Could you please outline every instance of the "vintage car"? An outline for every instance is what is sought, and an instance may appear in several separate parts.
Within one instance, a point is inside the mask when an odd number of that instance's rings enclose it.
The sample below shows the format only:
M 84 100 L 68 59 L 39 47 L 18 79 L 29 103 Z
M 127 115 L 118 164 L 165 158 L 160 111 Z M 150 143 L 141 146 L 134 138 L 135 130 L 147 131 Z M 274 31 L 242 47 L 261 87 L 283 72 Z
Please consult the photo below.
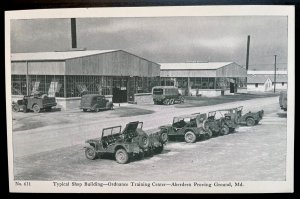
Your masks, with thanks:
M 241 106 L 236 108 L 238 115 L 238 123 L 243 125 L 246 124 L 248 126 L 254 126 L 254 125 L 259 123 L 259 121 L 263 118 L 264 112 L 264 110 L 261 110 L 257 112 L 252 112 L 250 111 L 243 115 L 242 113 L 243 107 L 244 106 Z
M 105 100 L 105 96 L 96 94 L 86 94 L 81 97 L 80 108 L 81 109 L 85 112 L 88 111 L 98 112 L 101 110 L 109 110 L 113 109 L 113 103 L 106 99 Z
M 184 103 L 184 99 L 182 95 L 179 92 L 177 87 L 169 86 L 157 86 L 152 88 L 152 95 L 154 103 L 155 104 L 159 104 L 170 105 L 178 103 Z
M 173 124 L 169 125 L 160 126 L 160 132 L 164 132 L 168 134 L 168 138 L 177 140 L 178 138 L 180 139 L 184 138 L 185 142 L 190 143 L 194 143 L 198 139 L 206 138 L 210 138 L 212 136 L 212 132 L 206 124 L 206 122 L 201 115 L 202 114 L 193 114 L 191 115 L 181 116 L 173 118 Z
M 47 94 L 41 93 L 42 92 L 37 92 L 32 95 L 26 96 L 24 96 L 22 100 L 17 100 L 17 102 L 13 102 L 12 105 L 12 109 L 14 112 L 18 112 L 22 109 L 24 113 L 29 112 L 27 111 L 32 110 L 36 113 L 38 113 L 43 110 L 48 111 L 50 111 L 52 108 L 53 107 L 57 105 L 55 97 L 48 97 Z
M 281 109 L 285 111 L 287 111 L 287 92 L 285 91 L 281 91 L 280 93 L 279 100 L 279 104 Z
M 207 120 L 207 124 L 212 132 L 214 136 L 221 135 L 225 135 L 231 132 L 234 132 L 236 128 L 238 125 L 238 114 L 236 110 L 232 109 L 224 109 L 222 110 L 212 111 L 208 113 Z
M 86 141 L 87 146 L 85 146 L 85 154 L 88 159 L 92 160 L 103 157 L 106 154 L 114 155 L 117 162 L 121 164 L 127 163 L 133 158 L 141 158 L 148 154 L 152 155 L 155 153 L 162 153 L 164 146 L 168 140 L 167 134 L 158 132 L 150 135 L 147 135 L 142 129 L 143 123 L 138 121 L 127 123 L 125 128 L 121 132 L 122 126 L 116 126 L 102 129 L 102 135 L 100 138 L 90 139 Z

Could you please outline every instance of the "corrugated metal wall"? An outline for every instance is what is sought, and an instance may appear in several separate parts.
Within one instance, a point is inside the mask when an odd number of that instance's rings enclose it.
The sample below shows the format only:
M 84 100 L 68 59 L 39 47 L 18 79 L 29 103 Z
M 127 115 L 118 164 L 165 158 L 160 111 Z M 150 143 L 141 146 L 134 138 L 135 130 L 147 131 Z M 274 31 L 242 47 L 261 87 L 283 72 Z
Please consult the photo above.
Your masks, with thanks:
M 89 56 L 71 59 L 66 61 L 66 75 L 94 75 L 115 76 L 146 76 L 151 77 L 160 75 L 160 65 L 156 64 L 123 51 L 118 51 L 96 55 Z
M 243 68 L 239 65 L 235 63 L 231 63 L 231 64 L 225 66 L 221 68 L 217 69 L 216 73 L 217 77 L 247 77 L 247 72 L 245 68 Z
M 63 75 L 65 70 L 65 61 L 28 61 L 28 74 L 31 75 Z M 11 73 L 14 74 L 26 74 L 26 68 L 27 68 L 25 61 L 20 62 L 12 62 L 11 65 Z

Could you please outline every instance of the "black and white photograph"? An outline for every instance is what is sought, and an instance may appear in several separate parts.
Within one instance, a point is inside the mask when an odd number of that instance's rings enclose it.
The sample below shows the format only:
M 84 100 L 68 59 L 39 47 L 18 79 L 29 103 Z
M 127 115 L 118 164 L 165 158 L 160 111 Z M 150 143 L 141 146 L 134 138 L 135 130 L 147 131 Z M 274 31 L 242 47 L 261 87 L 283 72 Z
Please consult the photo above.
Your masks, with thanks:
M 293 192 L 294 174 L 294 156 L 295 21 L 294 6 L 176 6 L 175 7 L 85 8 L 6 11 L 5 16 L 5 65 L 8 159 L 10 192 L 73 192 L 100 193 L 111 192 L 152 193 L 260 193 Z

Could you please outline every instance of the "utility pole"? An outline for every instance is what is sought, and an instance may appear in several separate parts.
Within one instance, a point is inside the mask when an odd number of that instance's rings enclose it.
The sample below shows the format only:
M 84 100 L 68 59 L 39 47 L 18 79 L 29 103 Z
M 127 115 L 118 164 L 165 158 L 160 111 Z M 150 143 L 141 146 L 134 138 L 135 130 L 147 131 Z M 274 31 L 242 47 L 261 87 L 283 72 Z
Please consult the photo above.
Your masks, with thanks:
M 277 55 L 274 55 L 275 59 L 274 70 L 274 94 L 276 90 L 276 59 Z
M 29 93 L 29 80 L 28 67 L 28 61 L 26 61 L 26 94 L 28 97 Z

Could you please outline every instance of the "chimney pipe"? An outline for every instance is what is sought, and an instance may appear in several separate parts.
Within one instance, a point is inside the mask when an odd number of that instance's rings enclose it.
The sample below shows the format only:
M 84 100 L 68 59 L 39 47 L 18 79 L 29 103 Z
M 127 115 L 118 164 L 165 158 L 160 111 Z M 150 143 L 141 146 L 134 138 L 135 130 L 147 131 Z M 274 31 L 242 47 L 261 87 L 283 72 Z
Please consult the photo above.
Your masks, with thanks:
M 75 18 L 71 18 L 71 34 L 72 44 L 72 48 L 77 48 L 77 43 L 76 28 L 76 20 Z
M 246 69 L 248 72 L 249 60 L 249 55 L 250 41 L 250 35 L 248 35 L 247 42 L 247 49 L 246 62 Z

